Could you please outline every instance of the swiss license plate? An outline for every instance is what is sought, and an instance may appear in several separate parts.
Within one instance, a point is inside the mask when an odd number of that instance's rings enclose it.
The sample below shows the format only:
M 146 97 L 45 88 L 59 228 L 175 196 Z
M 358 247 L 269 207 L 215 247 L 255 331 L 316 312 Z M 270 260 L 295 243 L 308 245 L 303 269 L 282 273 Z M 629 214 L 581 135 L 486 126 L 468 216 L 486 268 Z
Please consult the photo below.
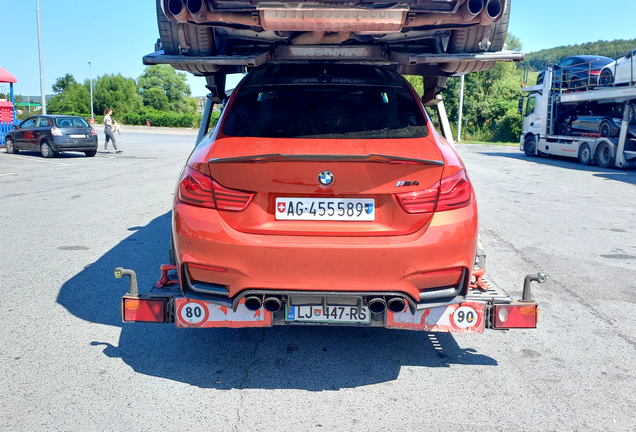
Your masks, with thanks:
M 276 220 L 325 220 L 348 221 L 375 221 L 375 199 L 330 198 L 299 198 L 281 197 L 276 199 Z
M 359 311 L 357 306 L 328 306 L 323 308 L 323 306 L 287 306 L 286 313 L 286 321 L 291 322 L 304 322 L 327 323 L 370 323 L 370 313 L 367 307 L 363 306 Z

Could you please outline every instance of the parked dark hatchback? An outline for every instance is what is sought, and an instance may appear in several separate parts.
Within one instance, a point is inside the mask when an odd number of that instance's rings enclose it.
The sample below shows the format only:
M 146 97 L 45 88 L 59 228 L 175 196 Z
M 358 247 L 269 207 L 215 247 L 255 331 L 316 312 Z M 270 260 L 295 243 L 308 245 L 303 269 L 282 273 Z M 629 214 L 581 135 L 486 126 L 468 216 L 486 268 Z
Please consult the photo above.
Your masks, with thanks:
M 28 151 L 38 151 L 46 158 L 53 157 L 59 153 L 71 151 L 76 152 L 84 152 L 89 158 L 97 154 L 98 139 L 95 131 L 84 118 L 76 116 L 51 115 L 29 117 L 13 129 L 7 133 L 5 145 L 7 153 L 17 153 L 21 150 Z
M 602 56 L 584 55 L 579 56 L 567 57 L 561 60 L 553 66 L 554 71 L 553 76 L 553 83 L 555 87 L 560 87 L 562 76 L 563 80 L 562 88 L 572 90 L 586 90 L 591 86 L 596 86 L 599 82 L 600 71 L 606 65 L 614 61 L 610 58 Z M 542 84 L 543 82 L 545 71 L 540 71 L 536 84 Z

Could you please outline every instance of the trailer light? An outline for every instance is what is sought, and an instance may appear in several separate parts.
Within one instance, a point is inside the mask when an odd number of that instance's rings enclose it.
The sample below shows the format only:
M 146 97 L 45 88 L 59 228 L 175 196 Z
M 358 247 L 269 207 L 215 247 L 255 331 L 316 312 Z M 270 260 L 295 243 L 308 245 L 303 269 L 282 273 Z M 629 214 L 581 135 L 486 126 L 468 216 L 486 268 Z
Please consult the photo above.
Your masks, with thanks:
M 166 321 L 165 304 L 165 300 L 134 298 L 122 298 L 122 317 L 124 322 L 153 322 L 162 323 Z
M 495 305 L 494 310 L 494 328 L 499 329 L 526 328 L 535 328 L 538 321 L 538 305 L 533 302 L 515 302 L 508 305 Z

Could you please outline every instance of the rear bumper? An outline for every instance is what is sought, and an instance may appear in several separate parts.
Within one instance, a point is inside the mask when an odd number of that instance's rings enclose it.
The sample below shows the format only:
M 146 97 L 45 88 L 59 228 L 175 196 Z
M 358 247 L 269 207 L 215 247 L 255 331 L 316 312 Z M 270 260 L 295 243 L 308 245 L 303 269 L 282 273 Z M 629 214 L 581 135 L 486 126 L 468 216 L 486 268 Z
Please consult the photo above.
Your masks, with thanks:
M 191 268 L 190 275 L 193 280 L 227 288 L 226 298 L 232 299 L 246 290 L 354 292 L 391 292 L 405 294 L 415 303 L 420 303 L 420 293 L 439 287 L 431 286 L 431 276 L 422 273 L 450 269 L 466 269 L 465 285 L 469 279 L 477 246 L 477 217 L 476 204 L 460 209 L 436 214 L 426 226 L 410 235 L 389 237 L 321 237 L 258 235 L 238 232 L 225 223 L 216 210 L 205 210 L 177 202 L 173 214 L 173 233 L 178 264 L 196 264 L 214 267 L 209 270 Z M 439 302 L 439 299 L 431 299 L 429 303 Z
M 93 136 L 91 140 L 83 139 L 73 140 L 70 142 L 64 137 L 54 136 L 51 145 L 56 152 L 71 151 L 89 151 L 96 150 L 98 146 L 98 141 L 97 136 Z

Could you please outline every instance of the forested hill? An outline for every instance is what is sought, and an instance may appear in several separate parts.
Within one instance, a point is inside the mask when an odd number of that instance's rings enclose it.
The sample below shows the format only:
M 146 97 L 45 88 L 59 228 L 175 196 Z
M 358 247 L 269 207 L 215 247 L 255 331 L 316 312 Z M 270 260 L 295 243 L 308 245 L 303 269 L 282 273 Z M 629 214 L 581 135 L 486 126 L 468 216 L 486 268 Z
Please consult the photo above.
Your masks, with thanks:
M 577 45 L 562 46 L 530 53 L 526 54 L 524 63 L 528 65 L 535 70 L 543 70 L 547 65 L 555 63 L 565 57 L 580 55 L 599 55 L 613 58 L 622 57 L 626 53 L 636 48 L 636 39 L 628 40 L 619 39 L 611 41 L 601 41 L 593 42 Z

